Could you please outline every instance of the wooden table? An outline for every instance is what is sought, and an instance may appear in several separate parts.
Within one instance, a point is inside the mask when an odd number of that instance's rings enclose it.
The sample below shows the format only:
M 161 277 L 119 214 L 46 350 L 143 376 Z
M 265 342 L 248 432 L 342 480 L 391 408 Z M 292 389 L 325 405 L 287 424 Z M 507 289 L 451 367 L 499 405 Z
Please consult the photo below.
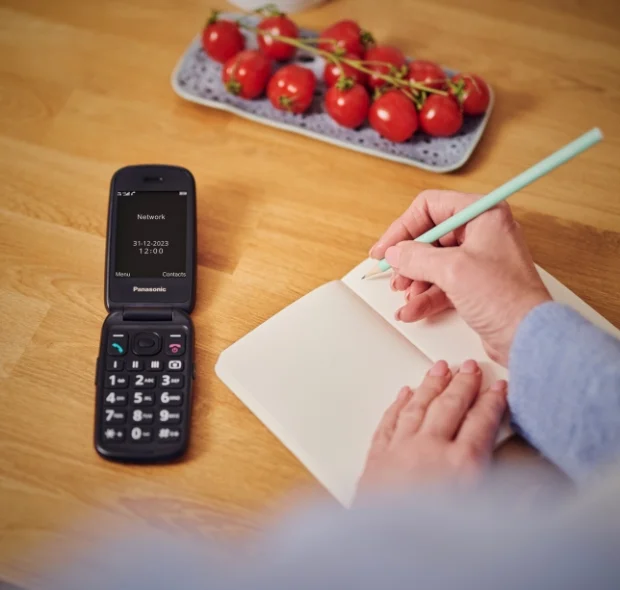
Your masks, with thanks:
M 290 490 L 305 486 L 326 497 L 310 475 L 215 376 L 213 366 L 220 351 L 283 307 L 324 282 L 339 277 L 363 258 L 374 239 L 421 189 L 432 187 L 484 193 L 593 126 L 603 127 L 606 142 L 512 198 L 515 213 L 525 229 L 535 260 L 618 326 L 620 322 L 620 19 L 615 0 L 597 2 L 466 0 L 339 0 L 298 16 L 301 25 L 319 28 L 344 16 L 356 17 L 381 39 L 398 43 L 407 53 L 484 75 L 496 89 L 497 103 L 486 134 L 470 162 L 460 172 L 441 176 L 354 153 L 184 102 L 172 93 L 168 80 L 175 62 L 206 19 L 204 0 L 105 0 L 94 1 L 0 0 L 0 175 L 1 179 L 0 280 L 0 578 L 28 585 L 36 578 L 32 548 L 72 537 L 87 545 L 101 534 L 84 520 L 96 513 L 113 529 L 129 521 L 167 529 L 191 529 L 196 535 L 253 530 L 259 512 L 277 507 Z M 109 179 L 121 165 L 145 162 L 175 163 L 190 168 L 197 179 L 199 220 L 198 304 L 193 316 L 197 333 L 197 374 L 192 444 L 185 461 L 170 466 L 132 467 L 102 461 L 93 450 L 93 381 L 100 327 L 106 314 L 103 302 L 104 246 Z

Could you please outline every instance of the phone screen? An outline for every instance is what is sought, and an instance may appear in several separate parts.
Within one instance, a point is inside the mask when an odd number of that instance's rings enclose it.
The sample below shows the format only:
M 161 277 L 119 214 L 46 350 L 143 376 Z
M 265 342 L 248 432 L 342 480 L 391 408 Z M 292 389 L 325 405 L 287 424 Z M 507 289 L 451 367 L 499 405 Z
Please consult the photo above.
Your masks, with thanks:
M 176 191 L 135 191 L 130 194 L 125 193 L 117 198 L 117 214 L 114 277 L 123 278 L 185 278 L 187 269 L 186 251 L 187 237 L 187 194 Z

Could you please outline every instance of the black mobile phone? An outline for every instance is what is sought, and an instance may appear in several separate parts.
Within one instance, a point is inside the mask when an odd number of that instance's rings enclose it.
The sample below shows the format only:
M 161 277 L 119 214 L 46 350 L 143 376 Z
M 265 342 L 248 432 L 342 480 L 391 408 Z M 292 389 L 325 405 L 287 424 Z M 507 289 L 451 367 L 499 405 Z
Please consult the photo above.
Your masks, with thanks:
M 95 446 L 98 453 L 107 459 L 136 462 L 155 462 L 175 459 L 185 452 L 189 440 L 192 387 L 194 376 L 194 332 L 190 314 L 195 304 L 196 270 L 196 198 L 194 177 L 182 167 L 159 165 L 138 165 L 121 168 L 113 176 L 110 189 L 105 272 L 105 304 L 109 313 L 102 328 L 96 378 Z

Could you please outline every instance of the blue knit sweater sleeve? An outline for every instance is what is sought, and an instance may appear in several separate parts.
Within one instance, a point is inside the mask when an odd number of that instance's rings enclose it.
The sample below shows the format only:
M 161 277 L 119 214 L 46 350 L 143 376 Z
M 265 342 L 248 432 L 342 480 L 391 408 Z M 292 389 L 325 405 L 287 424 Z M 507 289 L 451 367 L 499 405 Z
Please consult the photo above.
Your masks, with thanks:
M 510 354 L 510 369 L 509 402 L 515 430 L 576 481 L 590 476 L 594 469 L 620 456 L 620 341 L 593 325 L 572 309 L 551 301 L 533 309 L 519 326 Z

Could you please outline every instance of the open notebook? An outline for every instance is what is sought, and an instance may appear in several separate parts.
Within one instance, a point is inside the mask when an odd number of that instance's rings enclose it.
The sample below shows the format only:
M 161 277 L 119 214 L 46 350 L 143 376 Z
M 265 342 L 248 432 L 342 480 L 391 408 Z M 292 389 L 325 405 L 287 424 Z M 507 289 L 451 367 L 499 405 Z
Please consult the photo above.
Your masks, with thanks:
M 435 360 L 444 359 L 454 368 L 467 358 L 476 359 L 482 367 L 485 382 L 507 377 L 507 371 L 488 358 L 477 335 L 451 310 L 433 319 L 407 325 L 394 319 L 394 313 L 403 303 L 402 293 L 392 292 L 385 278 L 360 280 L 376 262 L 367 259 L 339 281 L 325 284 L 278 313 L 223 352 L 216 363 L 216 374 L 344 506 L 351 504 L 372 435 L 383 413 L 403 385 L 417 385 Z M 570 305 L 595 324 L 615 334 L 620 333 L 611 324 L 545 271 L 538 269 L 554 299 Z

